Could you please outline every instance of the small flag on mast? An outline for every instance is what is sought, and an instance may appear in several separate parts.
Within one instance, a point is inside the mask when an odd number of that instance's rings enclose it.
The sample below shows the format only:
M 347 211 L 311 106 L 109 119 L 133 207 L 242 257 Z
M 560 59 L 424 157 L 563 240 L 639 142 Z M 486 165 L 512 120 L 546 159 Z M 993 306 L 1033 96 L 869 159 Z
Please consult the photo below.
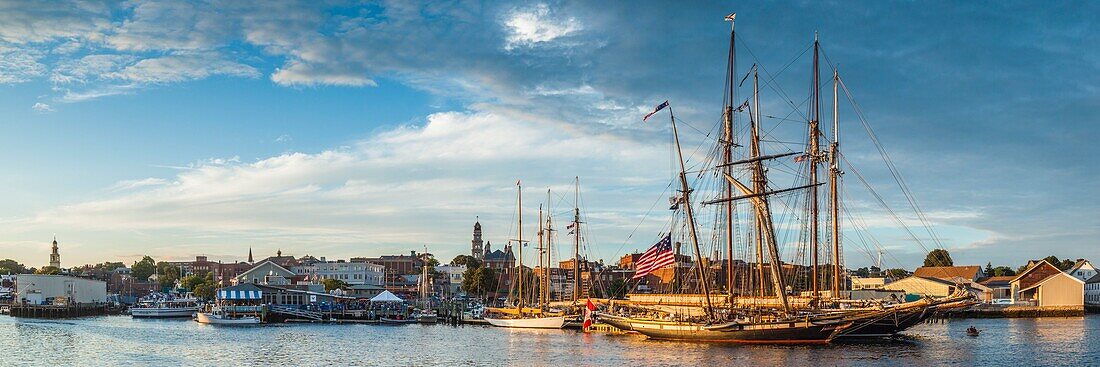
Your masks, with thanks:
M 648 114 L 643 118 L 643 122 L 647 121 L 648 118 L 665 108 L 669 106 L 669 102 L 667 100 L 655 107 L 654 111 L 653 111 Z

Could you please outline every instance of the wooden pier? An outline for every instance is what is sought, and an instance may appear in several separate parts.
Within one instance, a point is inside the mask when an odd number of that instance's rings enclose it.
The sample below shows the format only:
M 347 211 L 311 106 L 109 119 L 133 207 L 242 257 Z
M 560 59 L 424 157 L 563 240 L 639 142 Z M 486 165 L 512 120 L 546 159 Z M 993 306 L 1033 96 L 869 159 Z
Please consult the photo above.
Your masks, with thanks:
M 19 304 L 12 304 L 10 307 L 10 317 L 58 319 L 108 315 L 113 313 L 113 309 L 107 304 L 84 304 L 62 305 L 41 305 Z

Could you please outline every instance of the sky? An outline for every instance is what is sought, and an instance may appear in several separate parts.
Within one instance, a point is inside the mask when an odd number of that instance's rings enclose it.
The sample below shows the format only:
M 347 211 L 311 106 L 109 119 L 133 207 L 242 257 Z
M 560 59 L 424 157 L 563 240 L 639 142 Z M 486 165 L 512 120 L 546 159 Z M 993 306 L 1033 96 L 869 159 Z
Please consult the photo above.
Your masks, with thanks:
M 851 167 L 845 170 L 845 207 L 856 214 L 886 253 L 885 266 L 914 268 L 932 247 L 948 248 L 957 263 L 1018 266 L 1031 257 L 1100 258 L 1100 205 L 1094 143 L 1100 139 L 1100 37 L 1093 18 L 1100 8 L 1089 1 L 1037 5 L 1020 2 L 474 2 L 0 1 L 0 167 L 0 255 L 33 266 L 46 265 L 52 236 L 58 236 L 64 266 L 139 259 L 180 260 L 202 255 L 221 261 L 244 260 L 250 247 L 257 257 L 285 254 L 344 258 L 428 250 L 445 260 L 468 252 L 473 222 L 480 219 L 495 249 L 515 235 L 515 182 L 525 183 L 525 238 L 530 238 L 540 202 L 563 223 L 572 205 L 573 178 L 579 176 L 589 256 L 608 260 L 650 246 L 670 217 L 659 204 L 676 174 L 666 113 L 643 124 L 641 117 L 667 99 L 681 121 L 689 165 L 698 168 L 709 128 L 720 119 L 730 23 L 722 17 L 737 12 L 738 76 L 759 63 L 764 85 L 761 94 L 767 137 L 779 142 L 805 139 L 805 103 L 810 87 L 810 46 L 816 33 L 821 40 L 824 80 L 834 66 L 935 230 L 935 239 L 922 228 L 845 96 L 841 109 L 842 150 Z M 845 263 L 852 268 L 871 265 L 878 250 L 856 242 L 852 223 L 845 222 Z M 856 170 L 915 233 L 910 235 L 862 189 Z M 739 100 L 751 95 L 748 83 L 737 90 Z M 776 142 L 765 149 L 789 149 Z

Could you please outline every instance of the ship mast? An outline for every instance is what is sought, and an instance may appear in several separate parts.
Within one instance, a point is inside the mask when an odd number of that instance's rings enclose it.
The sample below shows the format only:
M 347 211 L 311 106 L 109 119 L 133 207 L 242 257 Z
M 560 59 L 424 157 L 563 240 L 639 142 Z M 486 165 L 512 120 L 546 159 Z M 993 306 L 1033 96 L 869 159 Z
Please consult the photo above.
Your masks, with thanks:
M 573 303 L 576 304 L 580 297 L 581 292 L 580 265 L 580 259 L 579 255 L 580 247 L 580 227 L 579 204 L 579 176 L 575 176 L 575 202 L 573 227 L 574 239 L 574 248 L 573 277 L 574 281 L 573 288 Z
M 834 299 L 839 299 L 839 295 L 841 282 L 841 266 L 839 212 L 839 197 L 838 190 L 840 170 L 839 167 L 839 121 L 838 92 L 839 78 L 837 70 L 834 68 L 833 85 L 833 128 L 834 138 L 830 148 L 830 160 L 831 166 L 829 172 L 831 211 L 833 261 L 833 280 L 832 295 Z
M 706 275 L 706 261 L 702 257 L 696 229 L 690 197 L 691 189 L 688 183 L 686 175 L 686 169 L 676 126 L 675 119 L 671 105 L 669 108 L 669 113 L 676 147 L 679 160 L 680 170 L 679 175 L 681 186 L 682 196 L 689 233 L 692 241 L 694 254 L 699 263 L 697 263 L 699 279 L 704 299 L 705 306 L 704 311 L 707 317 L 713 319 L 713 312 Z
M 727 77 L 728 100 L 723 112 L 723 142 L 724 147 L 722 161 L 726 165 L 723 170 L 727 174 L 732 175 L 732 151 L 734 146 L 733 125 L 732 118 L 734 98 L 735 58 L 735 29 L 734 23 L 736 12 L 724 18 L 731 23 L 730 41 L 728 54 Z M 733 250 L 733 228 L 734 208 L 735 202 L 726 202 L 725 208 L 726 220 L 727 280 L 726 285 L 728 304 L 732 307 L 734 296 L 733 287 L 734 283 Z M 733 185 L 728 183 L 724 186 L 726 197 L 733 197 Z
M 544 241 L 545 236 L 543 224 L 543 212 L 542 205 L 540 205 L 539 212 L 539 228 L 537 232 L 537 237 L 539 257 L 539 263 L 538 267 L 541 273 L 539 279 L 539 299 L 540 311 L 547 302 L 544 297 L 545 289 L 543 286 L 543 278 L 548 268 L 544 265 L 545 252 Z
M 750 150 L 750 159 L 758 159 L 752 165 L 752 178 L 753 188 L 755 192 L 763 192 L 766 188 L 764 179 L 762 175 L 758 174 L 763 172 L 761 156 L 759 144 L 759 125 L 760 111 L 758 77 L 758 72 L 754 65 L 753 76 L 753 93 L 754 105 L 752 113 L 750 113 L 750 129 L 751 133 Z M 762 222 L 758 214 L 754 219 L 754 238 L 756 246 L 757 262 L 756 261 L 758 286 L 756 288 L 759 292 L 760 297 L 766 295 L 764 283 L 765 281 L 764 270 L 763 239 Z M 755 113 L 755 117 L 751 116 Z
M 821 158 L 820 152 L 819 129 L 820 113 L 819 64 L 819 46 L 818 39 L 815 32 L 813 64 L 813 73 L 811 89 L 811 98 L 809 128 L 809 152 L 807 152 L 809 165 L 809 179 L 811 184 L 816 184 L 818 179 L 818 164 Z M 810 207 L 810 246 L 812 267 L 811 274 L 811 299 L 816 300 L 818 296 L 819 286 L 818 282 L 819 278 L 818 272 L 819 262 L 818 256 L 819 250 L 819 214 L 818 189 L 816 185 L 810 187 L 809 199 Z
M 522 186 L 520 181 L 517 181 L 517 190 L 518 232 L 518 238 L 516 242 L 518 245 L 518 279 L 517 283 L 518 295 L 518 313 L 521 318 L 523 314 L 524 301 L 523 296 L 524 279 L 523 268 L 523 242 L 522 219 Z

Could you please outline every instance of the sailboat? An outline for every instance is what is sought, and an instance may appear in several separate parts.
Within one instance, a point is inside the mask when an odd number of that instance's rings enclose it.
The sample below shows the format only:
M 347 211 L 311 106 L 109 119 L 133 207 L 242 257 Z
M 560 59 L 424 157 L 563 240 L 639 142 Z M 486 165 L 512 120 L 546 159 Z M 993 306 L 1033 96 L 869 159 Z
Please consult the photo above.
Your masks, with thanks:
M 430 298 L 431 288 L 431 279 L 428 270 L 428 265 L 426 261 L 422 267 L 422 273 L 420 276 L 419 288 L 420 298 L 420 309 L 410 317 L 420 323 L 425 323 L 432 324 L 438 322 L 438 316 L 436 311 L 431 308 L 431 302 Z M 427 249 L 425 246 L 425 253 L 427 253 Z
M 538 307 L 526 307 L 524 295 L 524 283 L 525 277 L 523 262 L 523 249 L 525 241 L 523 237 L 522 208 L 522 182 L 517 182 L 518 238 L 514 241 L 518 246 L 518 266 L 515 274 L 517 295 L 516 307 L 494 308 L 487 308 L 488 312 L 503 315 L 499 317 L 484 317 L 493 326 L 511 328 L 558 329 L 562 328 L 566 321 L 565 317 L 548 309 L 546 299 L 540 296 Z M 540 249 L 542 249 L 542 238 L 545 233 L 542 229 L 541 209 L 540 212 Z M 548 271 L 543 271 L 540 275 L 541 280 L 549 277 Z M 543 257 L 540 253 L 540 262 Z M 545 292 L 546 288 L 541 291 Z

